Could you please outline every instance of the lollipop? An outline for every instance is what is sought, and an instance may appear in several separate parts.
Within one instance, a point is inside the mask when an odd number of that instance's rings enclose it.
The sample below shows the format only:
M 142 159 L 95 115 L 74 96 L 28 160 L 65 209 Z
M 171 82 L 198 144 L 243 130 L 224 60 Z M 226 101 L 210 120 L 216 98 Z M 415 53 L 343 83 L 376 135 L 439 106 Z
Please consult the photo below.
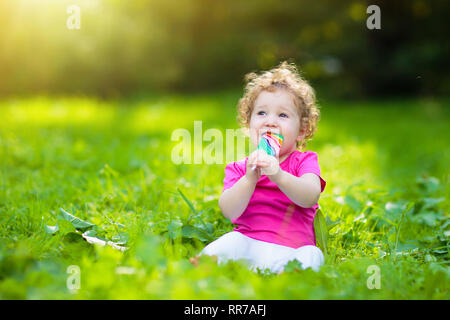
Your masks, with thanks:
M 278 134 L 270 133 L 272 132 L 267 132 L 262 136 L 259 144 L 257 148 L 259 150 L 263 150 L 268 154 L 277 157 L 279 156 L 279 154 L 283 140 L 283 136 Z M 252 170 L 256 170 L 256 166 L 253 166 Z

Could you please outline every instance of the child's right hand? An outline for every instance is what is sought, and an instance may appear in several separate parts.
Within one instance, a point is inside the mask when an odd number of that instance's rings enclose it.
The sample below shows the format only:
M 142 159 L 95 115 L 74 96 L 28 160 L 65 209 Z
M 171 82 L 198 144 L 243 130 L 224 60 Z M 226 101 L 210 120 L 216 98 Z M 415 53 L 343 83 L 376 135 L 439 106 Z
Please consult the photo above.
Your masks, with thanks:
M 248 180 L 253 183 L 254 183 L 255 185 L 261 176 L 261 159 L 265 152 L 261 150 L 256 150 L 252 153 L 251 153 L 247 160 L 246 175 L 245 175 Z M 255 168 L 254 170 L 252 169 Z

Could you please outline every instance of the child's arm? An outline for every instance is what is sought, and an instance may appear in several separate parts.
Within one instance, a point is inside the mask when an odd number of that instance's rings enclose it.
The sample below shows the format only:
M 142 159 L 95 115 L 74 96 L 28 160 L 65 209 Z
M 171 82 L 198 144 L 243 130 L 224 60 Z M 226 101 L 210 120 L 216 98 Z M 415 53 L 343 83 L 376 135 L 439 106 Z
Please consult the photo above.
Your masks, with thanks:
M 247 161 L 246 174 L 239 179 L 232 187 L 223 192 L 219 200 L 219 206 L 225 217 L 231 220 L 237 219 L 242 214 L 246 208 L 255 189 L 256 184 L 261 175 L 260 169 L 252 170 L 253 166 L 258 164 L 258 153 L 261 152 L 257 150 L 250 155 Z
M 321 184 L 320 179 L 315 173 L 307 173 L 299 177 L 297 177 L 287 172 L 280 169 L 277 173 L 271 176 L 268 176 L 271 181 L 275 182 L 283 193 L 291 200 L 298 205 L 305 208 L 311 208 L 318 202 L 321 191 Z
M 224 216 L 229 219 L 233 220 L 239 217 L 243 213 L 247 206 L 254 191 L 256 184 L 249 180 L 245 174 L 241 179 L 236 182 L 232 187 L 224 191 L 221 196 L 219 200 L 219 206 Z
M 310 208 L 318 202 L 321 191 L 321 184 L 320 179 L 315 173 L 308 173 L 304 174 L 300 177 L 295 176 L 281 169 L 279 166 L 278 160 L 274 157 L 266 154 L 259 154 L 261 162 L 260 165 L 263 171 L 272 182 L 276 183 L 282 192 L 291 200 L 296 204 L 304 208 Z

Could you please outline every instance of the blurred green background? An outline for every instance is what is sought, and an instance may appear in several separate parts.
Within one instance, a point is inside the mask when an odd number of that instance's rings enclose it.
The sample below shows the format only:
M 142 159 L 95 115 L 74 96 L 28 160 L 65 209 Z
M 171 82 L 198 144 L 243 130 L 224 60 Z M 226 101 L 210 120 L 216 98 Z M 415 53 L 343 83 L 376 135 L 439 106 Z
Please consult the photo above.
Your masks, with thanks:
M 449 56 L 450 46 L 448 37 L 450 6 L 447 0 L 345 1 L 319 0 L 314 1 L 298 0 L 273 1 L 249 0 L 140 0 L 128 1 L 106 0 L 1 0 L 0 8 L 0 94 L 62 93 L 91 94 L 116 97 L 120 95 L 140 94 L 158 91 L 204 91 L 243 86 L 243 75 L 251 71 L 271 68 L 285 58 L 298 64 L 304 75 L 322 95 L 348 98 L 393 95 L 447 94 L 450 90 Z M 381 30 L 369 30 L 366 26 L 366 9 L 371 3 L 381 7 Z M 81 28 L 72 30 L 65 26 L 70 16 L 66 9 L 71 5 L 78 5 L 81 10 Z
M 439 0 L 352 1 L 175 0 L 122 1 L 116 0 L 0 0 L 0 299 L 438 299 L 450 299 L 450 239 L 449 198 L 450 128 L 449 1 Z M 184 128 L 193 134 L 194 121 L 202 120 L 203 129 L 237 129 L 236 106 L 242 94 L 245 73 L 272 68 L 284 59 L 295 63 L 317 92 L 321 114 L 318 131 L 306 149 L 317 152 L 322 174 L 328 184 L 319 201 L 329 232 L 325 264 L 317 274 L 311 270 L 300 271 L 298 264 L 291 264 L 283 275 L 254 274 L 237 262 L 221 267 L 206 258 L 196 267 L 188 262 L 208 243 L 233 229 L 218 207 L 225 164 L 176 165 L 170 156 L 176 143 L 171 138 L 175 129 Z M 368 30 L 366 7 L 373 3 L 381 7 L 381 30 Z M 130 248 L 124 252 L 87 243 L 80 234 L 85 233 Z M 69 289 L 67 267 L 75 264 L 81 268 L 80 289 L 74 292 Z M 381 268 L 381 290 L 369 289 L 367 267 L 375 264 Z M 67 28 L 69 5 L 78 5 L 81 10 L 80 30 Z M 83 228 L 70 215 L 77 217 L 91 227 Z M 203 140 L 203 151 L 210 145 Z

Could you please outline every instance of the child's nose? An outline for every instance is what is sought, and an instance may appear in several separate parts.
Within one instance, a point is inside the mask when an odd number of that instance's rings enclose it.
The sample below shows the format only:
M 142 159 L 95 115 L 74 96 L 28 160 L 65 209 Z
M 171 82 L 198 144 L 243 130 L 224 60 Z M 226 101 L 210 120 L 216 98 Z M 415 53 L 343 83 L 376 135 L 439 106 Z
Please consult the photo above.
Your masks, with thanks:
M 272 115 L 271 115 L 266 118 L 265 126 L 268 127 L 276 127 L 278 126 L 277 117 Z

